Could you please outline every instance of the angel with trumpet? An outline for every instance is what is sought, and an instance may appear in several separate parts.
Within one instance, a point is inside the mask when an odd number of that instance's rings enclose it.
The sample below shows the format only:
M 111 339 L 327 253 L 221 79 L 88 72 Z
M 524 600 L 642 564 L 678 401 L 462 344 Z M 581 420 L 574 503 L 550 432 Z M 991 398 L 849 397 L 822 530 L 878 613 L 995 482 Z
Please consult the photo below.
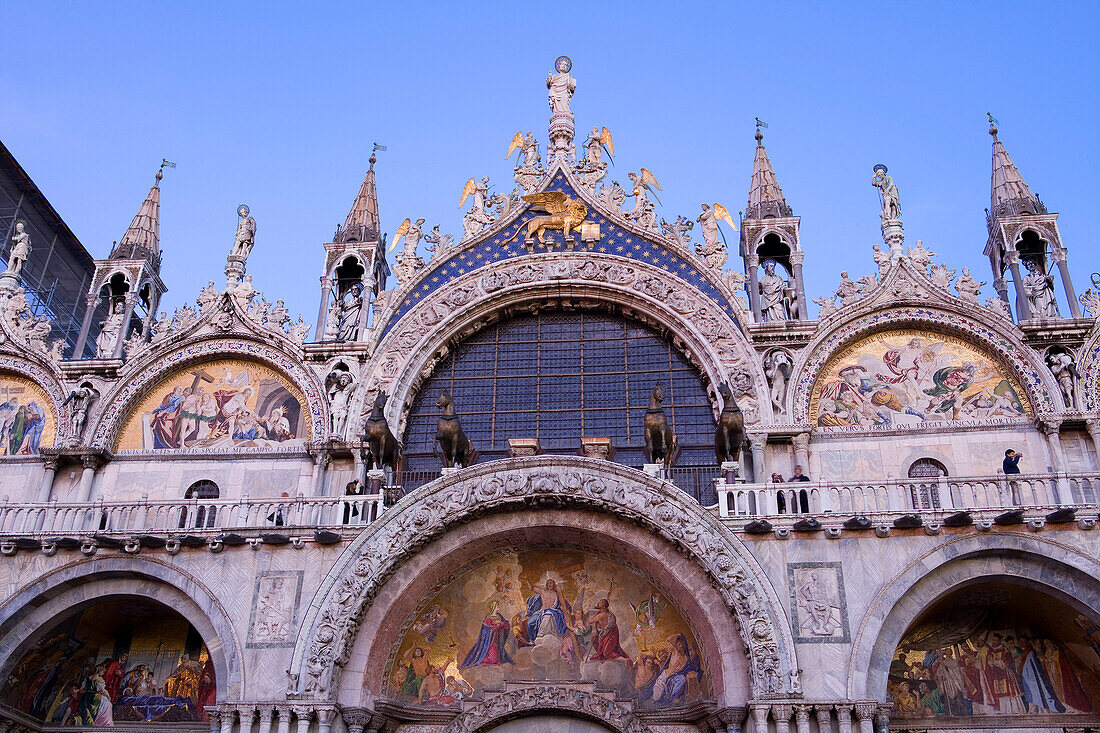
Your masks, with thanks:
M 633 191 L 632 195 L 636 197 L 635 208 L 626 214 L 627 218 L 634 221 L 645 228 L 652 228 L 656 222 L 656 217 L 654 211 L 654 205 L 649 200 L 647 192 L 659 203 L 661 203 L 651 187 L 662 190 L 654 175 L 648 169 L 643 167 L 638 175 L 632 172 L 628 174 L 633 186 Z
M 706 203 L 701 204 L 702 211 L 697 219 L 704 242 L 702 246 L 697 248 L 697 252 L 712 268 L 720 270 L 724 266 L 728 252 L 724 234 L 720 229 L 719 222 L 724 220 L 736 233 L 737 229 L 728 210 L 722 205 L 715 202 L 712 207 Z
M 415 257 L 417 247 L 422 236 L 421 228 L 425 221 L 425 218 L 418 218 L 415 223 L 411 222 L 410 218 L 406 218 L 399 227 L 392 238 L 388 252 L 392 252 L 402 237 L 405 237 L 405 246 L 402 253 L 404 257 Z

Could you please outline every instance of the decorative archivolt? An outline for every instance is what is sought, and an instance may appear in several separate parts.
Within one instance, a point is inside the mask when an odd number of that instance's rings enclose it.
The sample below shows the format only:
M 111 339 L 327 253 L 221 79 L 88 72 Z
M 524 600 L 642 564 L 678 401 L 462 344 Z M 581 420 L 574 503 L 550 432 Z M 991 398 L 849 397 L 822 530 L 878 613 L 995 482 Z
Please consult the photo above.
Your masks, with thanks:
M 915 301 L 913 305 L 876 306 L 872 303 L 851 312 L 851 318 L 831 320 L 802 354 L 792 373 L 793 387 L 788 393 L 788 407 L 796 422 L 808 422 L 812 420 L 810 413 L 811 392 L 824 367 L 834 356 L 857 341 L 874 333 L 896 329 L 915 328 L 960 338 L 1006 366 L 1025 391 L 1035 413 L 1053 412 L 1056 408 L 1055 397 L 1057 389 L 1048 370 L 1019 336 L 987 314 L 970 312 L 982 310 L 977 308 L 945 310 L 942 303 L 929 302 L 928 293 L 912 290 L 890 302 Z
M 299 356 L 257 340 L 253 333 L 232 330 L 217 335 L 198 333 L 186 338 L 167 354 L 146 352 L 143 359 L 136 359 L 128 363 L 116 382 L 105 390 L 103 398 L 97 402 L 98 413 L 92 416 L 89 442 L 95 448 L 110 449 L 128 416 L 140 404 L 141 398 L 168 376 L 186 366 L 226 358 L 258 362 L 282 374 L 302 391 L 312 436 L 327 435 L 326 401 L 316 375 L 304 365 Z
M 1080 394 L 1078 401 L 1080 408 L 1086 411 L 1100 411 L 1100 321 L 1096 321 L 1078 354 L 1078 370 L 1080 374 Z
M 649 733 L 649 728 L 634 716 L 630 709 L 605 696 L 569 687 L 541 684 L 535 684 L 497 694 L 467 708 L 445 727 L 441 733 L 474 733 L 513 718 L 538 712 L 571 713 L 584 718 L 598 721 L 619 733 Z
M 763 373 L 742 331 L 715 303 L 693 287 L 657 267 L 621 257 L 587 252 L 534 255 L 500 262 L 451 281 L 429 295 L 401 318 L 377 346 L 367 389 L 359 396 L 360 406 L 381 387 L 391 395 L 388 419 L 401 431 L 406 415 L 398 413 L 411 403 L 411 397 L 453 341 L 473 333 L 510 308 L 529 303 L 559 303 L 570 307 L 610 305 L 671 332 L 675 341 L 713 386 L 728 380 L 749 423 L 770 419 L 772 414 Z
M 422 547 L 458 525 L 484 515 L 549 504 L 610 514 L 647 528 L 677 548 L 705 571 L 735 617 L 749 658 L 753 697 L 776 696 L 800 692 L 793 640 L 780 601 L 754 556 L 716 518 L 670 484 L 605 460 L 556 456 L 509 459 L 475 466 L 432 482 L 406 497 L 351 544 L 325 578 L 301 628 L 292 658 L 290 694 L 319 699 L 331 699 L 338 688 L 337 679 L 348 660 L 361 618 L 388 578 Z

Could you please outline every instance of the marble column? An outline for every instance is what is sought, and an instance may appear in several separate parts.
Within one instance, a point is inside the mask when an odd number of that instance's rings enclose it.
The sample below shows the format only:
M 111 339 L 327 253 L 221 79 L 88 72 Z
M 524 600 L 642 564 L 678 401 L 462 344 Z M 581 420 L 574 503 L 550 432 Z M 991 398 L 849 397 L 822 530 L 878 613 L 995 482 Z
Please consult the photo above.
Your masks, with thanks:
M 211 733 L 220 733 L 222 713 L 216 709 L 212 708 L 205 708 L 209 720 Z
M 838 733 L 852 733 L 852 719 L 853 705 L 847 704 L 840 704 L 835 706 L 838 720 Z
M 258 733 L 272 733 L 275 726 L 275 722 L 273 716 L 275 709 L 275 705 L 258 705 L 259 724 Z
M 874 716 L 877 711 L 877 703 L 870 701 L 864 701 L 855 703 L 855 710 L 859 723 L 859 729 L 860 733 L 874 733 L 874 726 L 873 722 Z
M 832 715 L 832 711 L 828 705 L 817 705 L 815 708 L 815 716 L 817 721 L 819 733 L 833 733 L 833 728 L 831 719 Z
M 752 713 L 755 725 L 755 730 L 761 733 L 767 733 L 768 729 L 768 720 L 769 706 L 765 704 L 761 705 L 752 705 Z
M 79 484 L 78 493 L 79 500 L 83 502 L 89 502 L 91 499 L 93 483 L 98 460 L 92 456 L 82 456 L 81 461 L 83 468 Z
M 795 451 L 795 464 L 802 466 L 804 474 L 810 474 L 809 459 L 809 447 L 811 436 L 810 432 L 807 431 L 794 436 L 792 440 Z
M 220 724 L 221 722 L 220 733 L 232 733 L 234 722 L 234 710 L 230 709 L 223 709 L 221 712 L 221 716 Z
M 124 306 L 122 326 L 116 337 L 116 342 L 114 345 L 111 358 L 120 360 L 123 356 L 123 349 L 124 343 L 129 335 L 131 318 L 132 318 L 137 294 L 131 289 L 124 298 Z
M 810 706 L 806 705 L 795 705 L 795 716 L 797 729 L 797 733 L 810 733 Z
M 43 474 L 36 499 L 38 503 L 45 503 L 49 501 L 56 473 L 59 463 L 58 459 L 52 457 L 45 460 L 43 466 Z
M 349 733 L 364 733 L 365 728 L 371 721 L 371 714 L 368 710 L 360 708 L 344 708 L 341 713 Z
M 335 711 L 331 708 L 318 708 L 316 711 L 318 719 L 318 733 L 331 733 L 333 720 L 333 715 Z
M 760 303 L 758 267 L 759 269 L 759 257 L 754 253 L 746 257 L 746 273 L 748 276 L 748 291 L 750 306 L 756 323 L 763 322 Z
M 803 270 L 804 252 L 796 250 L 790 253 L 790 260 L 792 264 L 792 277 L 795 282 L 798 312 L 797 320 L 808 321 L 808 311 L 803 278 Z
M 1067 254 L 1065 248 L 1052 248 L 1052 257 L 1059 269 L 1064 290 L 1067 298 L 1071 313 L 1074 318 L 1081 318 L 1082 316 L 1080 305 L 1073 288 L 1067 263 Z
M 1018 321 L 1030 320 L 1032 317 L 1030 306 L 1023 284 L 1019 261 L 1019 254 L 1013 250 L 1009 250 L 1006 254 L 1006 258 L 1008 262 L 1016 294 L 1017 318 Z
M 1061 474 L 1057 480 L 1054 499 L 1055 503 L 1060 504 L 1069 502 L 1070 494 L 1067 477 L 1065 475 L 1067 463 L 1060 439 L 1060 423 L 1052 421 L 1043 421 L 1040 427 L 1046 436 L 1054 472 Z
M 772 711 L 775 723 L 776 733 L 789 733 L 790 729 L 790 721 L 793 711 L 793 706 L 780 704 L 772 706 Z
M 295 706 L 293 710 L 297 718 L 297 733 L 308 733 L 312 711 L 310 708 L 302 706 Z
M 237 708 L 237 713 L 239 717 L 239 729 L 240 733 L 251 733 L 253 720 L 255 716 L 256 710 L 255 705 L 242 705 Z
M 890 719 L 890 712 L 889 708 L 883 707 L 879 707 L 875 714 L 875 718 L 877 733 L 889 733 Z
M 314 332 L 314 341 L 319 342 L 323 340 L 329 305 L 329 301 L 332 289 L 332 278 L 327 275 L 325 275 L 320 278 L 322 293 L 316 326 Z
M 277 733 L 289 733 L 292 710 L 288 707 L 279 707 L 277 711 L 278 713 L 278 726 Z
M 765 451 L 768 437 L 767 434 L 750 434 L 748 437 L 750 444 L 754 476 L 754 483 L 765 483 L 768 479 L 765 462 Z
M 78 360 L 83 358 L 84 347 L 85 348 L 92 323 L 96 303 L 98 299 L 95 294 L 90 294 L 85 297 L 86 308 L 78 338 L 72 356 L 72 360 Z
M 313 496 L 321 496 L 324 486 L 324 481 L 327 468 L 332 458 L 327 452 L 321 451 L 314 454 L 313 459 L 313 484 L 311 494 Z
M 1092 442 L 1094 451 L 1093 458 L 1094 469 L 1100 469 L 1100 420 L 1087 420 L 1086 426 Z

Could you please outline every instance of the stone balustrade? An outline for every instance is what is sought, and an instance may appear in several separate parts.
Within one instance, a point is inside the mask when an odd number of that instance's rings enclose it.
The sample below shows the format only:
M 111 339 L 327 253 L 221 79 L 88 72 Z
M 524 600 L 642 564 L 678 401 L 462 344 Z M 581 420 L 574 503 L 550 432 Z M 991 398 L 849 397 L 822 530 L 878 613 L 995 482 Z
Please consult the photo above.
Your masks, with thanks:
M 261 529 L 274 532 L 282 528 L 309 527 L 337 527 L 368 524 L 380 516 L 384 505 L 383 494 L 334 497 L 287 497 L 258 499 L 220 500 L 208 499 L 24 503 L 0 502 L 0 535 L 37 536 L 54 536 L 67 534 L 120 533 L 219 534 L 238 530 Z
M 1100 492 L 1100 474 L 1093 472 L 924 478 L 875 481 L 819 481 L 792 483 L 745 484 L 716 481 L 719 514 L 723 517 L 773 517 L 787 515 L 858 515 L 955 512 L 966 510 L 1006 510 L 1025 507 L 1051 509 L 1068 506 L 1095 506 Z

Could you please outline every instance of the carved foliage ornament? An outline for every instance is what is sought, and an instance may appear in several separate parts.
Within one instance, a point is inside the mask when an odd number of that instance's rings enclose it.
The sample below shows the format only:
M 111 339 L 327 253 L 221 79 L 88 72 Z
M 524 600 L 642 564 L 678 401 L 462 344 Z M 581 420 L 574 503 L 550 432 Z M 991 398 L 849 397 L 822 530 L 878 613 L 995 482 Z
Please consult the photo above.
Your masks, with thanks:
M 534 685 L 513 690 L 488 698 L 465 711 L 444 728 L 441 733 L 471 733 L 482 729 L 494 722 L 541 710 L 572 711 L 583 717 L 599 720 L 621 733 L 648 733 L 649 728 L 634 717 L 631 711 L 613 701 L 591 693 L 570 688 L 545 685 Z
M 321 591 L 324 600 L 303 632 L 310 637 L 300 637 L 296 659 L 301 659 L 297 686 L 289 692 L 322 698 L 334 695 L 336 678 L 349 657 L 360 619 L 388 577 L 420 548 L 458 524 L 486 514 L 551 504 L 603 511 L 648 528 L 676 546 L 701 566 L 737 617 L 752 672 L 753 694 L 758 697 L 786 693 L 785 670 L 796 669 L 789 633 L 760 579 L 765 576 L 745 548 L 724 530 L 716 520 L 664 483 L 636 475 L 629 469 L 593 459 L 557 457 L 537 457 L 495 462 L 489 467 L 475 467 L 427 485 L 405 499 L 351 547 L 328 588 Z

